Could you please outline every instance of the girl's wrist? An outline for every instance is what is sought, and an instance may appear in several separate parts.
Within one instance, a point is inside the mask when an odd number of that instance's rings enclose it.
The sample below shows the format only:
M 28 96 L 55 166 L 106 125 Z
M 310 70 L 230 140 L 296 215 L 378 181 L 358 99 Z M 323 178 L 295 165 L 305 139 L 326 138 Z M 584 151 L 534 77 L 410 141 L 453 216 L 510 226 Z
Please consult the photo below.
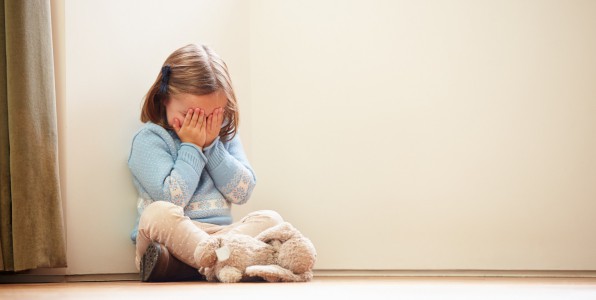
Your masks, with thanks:
M 204 147 L 204 145 L 200 145 L 193 141 L 188 141 L 180 140 L 184 143 L 188 143 L 193 145 L 200 149 L 202 151 Z
M 200 150 L 202 153 L 203 149 L 203 146 L 201 146 L 193 142 L 189 141 L 182 141 L 182 143 L 190 144 L 194 146 Z

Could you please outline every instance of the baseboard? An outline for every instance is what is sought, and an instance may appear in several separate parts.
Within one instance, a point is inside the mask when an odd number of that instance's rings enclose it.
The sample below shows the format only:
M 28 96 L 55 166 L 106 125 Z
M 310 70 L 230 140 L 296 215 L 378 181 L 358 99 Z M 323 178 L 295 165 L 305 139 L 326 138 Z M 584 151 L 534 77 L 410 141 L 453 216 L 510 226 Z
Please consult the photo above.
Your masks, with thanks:
M 94 274 L 72 275 L 66 275 L 66 282 L 91 282 L 114 281 L 139 281 L 140 279 L 139 273 L 124 273 L 120 274 Z
M 120 273 L 118 274 L 91 274 L 69 275 L 48 275 L 26 274 L 0 274 L 0 283 L 54 283 L 77 282 L 96 282 L 119 281 L 139 281 L 139 273 Z
M 41 275 L 19 274 L 0 274 L 0 284 L 28 283 L 60 283 L 66 281 L 65 275 Z
M 542 270 L 538 271 L 532 270 L 344 270 L 319 269 L 314 271 L 315 278 L 341 277 L 402 277 L 406 278 L 421 277 L 451 277 L 504 278 L 596 278 L 596 270 L 581 271 L 571 270 Z M 139 273 L 121 273 L 119 274 L 90 274 L 68 275 L 47 275 L 25 274 L 0 274 L 0 283 L 54 283 L 77 282 L 95 282 L 118 281 L 139 281 Z
M 576 270 L 344 270 L 339 270 L 325 269 L 325 270 L 315 270 L 315 277 L 509 277 L 513 278 L 517 277 L 522 278 L 596 278 L 596 270 L 584 270 L 580 271 Z

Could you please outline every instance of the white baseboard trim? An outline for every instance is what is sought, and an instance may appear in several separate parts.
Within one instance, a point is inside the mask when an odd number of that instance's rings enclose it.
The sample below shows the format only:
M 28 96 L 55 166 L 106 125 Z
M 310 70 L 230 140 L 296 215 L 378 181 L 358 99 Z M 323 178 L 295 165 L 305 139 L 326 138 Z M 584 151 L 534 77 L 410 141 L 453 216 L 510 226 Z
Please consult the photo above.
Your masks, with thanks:
M 323 269 L 314 271 L 315 277 L 498 277 L 541 278 L 596 278 L 596 270 L 505 270 L 340 270 Z

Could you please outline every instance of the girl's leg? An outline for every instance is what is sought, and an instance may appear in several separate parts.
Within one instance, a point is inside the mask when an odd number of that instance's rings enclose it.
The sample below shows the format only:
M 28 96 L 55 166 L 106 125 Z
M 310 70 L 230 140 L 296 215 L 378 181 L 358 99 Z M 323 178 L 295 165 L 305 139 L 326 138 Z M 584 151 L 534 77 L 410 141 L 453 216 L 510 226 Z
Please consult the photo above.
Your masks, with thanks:
M 284 222 L 283 218 L 276 212 L 271 210 L 261 210 L 250 213 L 240 220 L 239 221 L 224 227 L 220 230 L 211 234 L 218 234 L 216 235 L 229 234 L 245 234 L 254 237 L 265 230 Z M 208 228 L 206 232 L 210 232 Z
M 156 242 L 165 246 L 170 254 L 186 264 L 198 269 L 194 257 L 194 252 L 199 242 L 209 238 L 208 234 L 194 224 L 195 223 L 185 216 L 182 208 L 169 202 L 161 201 L 156 201 L 150 205 L 144 210 L 139 222 L 139 227 L 136 246 L 136 265 L 140 270 L 140 261 L 147 248 L 152 242 Z

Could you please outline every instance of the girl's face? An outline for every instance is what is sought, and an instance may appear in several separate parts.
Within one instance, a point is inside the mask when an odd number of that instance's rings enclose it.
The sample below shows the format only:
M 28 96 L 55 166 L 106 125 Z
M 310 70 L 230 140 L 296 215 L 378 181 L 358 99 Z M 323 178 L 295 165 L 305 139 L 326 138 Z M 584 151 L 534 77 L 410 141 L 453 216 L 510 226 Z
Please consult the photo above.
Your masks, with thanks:
M 218 91 L 205 95 L 179 94 L 175 95 L 171 95 L 169 99 L 165 103 L 168 125 L 173 126 L 175 117 L 182 123 L 183 123 L 186 114 L 190 108 L 201 108 L 205 112 L 205 116 L 209 116 L 217 107 L 225 108 L 227 102 L 227 98 L 223 90 L 218 90 Z

